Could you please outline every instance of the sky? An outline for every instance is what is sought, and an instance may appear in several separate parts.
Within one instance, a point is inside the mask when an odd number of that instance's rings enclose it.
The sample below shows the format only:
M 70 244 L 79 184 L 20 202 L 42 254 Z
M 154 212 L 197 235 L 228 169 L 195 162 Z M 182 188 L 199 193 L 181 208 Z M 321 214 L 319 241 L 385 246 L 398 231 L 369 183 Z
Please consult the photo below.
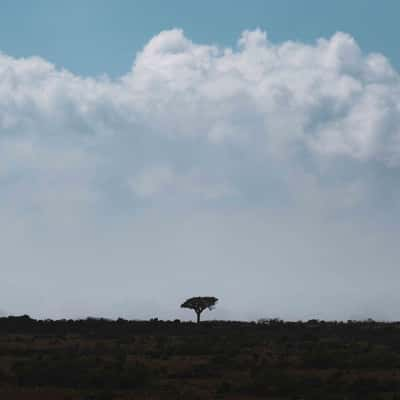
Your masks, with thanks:
M 399 262 L 400 206 L 400 57 L 398 49 L 400 3 L 393 1 L 316 2 L 262 1 L 243 2 L 131 1 L 42 1 L 30 2 L 2 0 L 0 16 L 0 236 L 1 250 L 0 315 L 28 314 L 37 318 L 78 318 L 92 316 L 135 318 L 193 319 L 194 315 L 178 307 L 186 298 L 201 295 L 219 297 L 218 306 L 204 318 L 255 320 L 259 318 L 308 319 L 363 319 L 400 320 Z

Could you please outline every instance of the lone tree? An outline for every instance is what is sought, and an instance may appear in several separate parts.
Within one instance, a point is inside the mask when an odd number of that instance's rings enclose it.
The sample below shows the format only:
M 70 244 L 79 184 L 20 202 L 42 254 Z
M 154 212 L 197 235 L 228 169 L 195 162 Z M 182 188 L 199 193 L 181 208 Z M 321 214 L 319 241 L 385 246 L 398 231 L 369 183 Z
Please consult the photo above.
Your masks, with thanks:
M 187 299 L 181 306 L 182 308 L 186 308 L 194 310 L 197 316 L 197 323 L 201 322 L 200 321 L 200 314 L 206 309 L 212 310 L 215 306 L 218 300 L 216 297 L 194 297 Z

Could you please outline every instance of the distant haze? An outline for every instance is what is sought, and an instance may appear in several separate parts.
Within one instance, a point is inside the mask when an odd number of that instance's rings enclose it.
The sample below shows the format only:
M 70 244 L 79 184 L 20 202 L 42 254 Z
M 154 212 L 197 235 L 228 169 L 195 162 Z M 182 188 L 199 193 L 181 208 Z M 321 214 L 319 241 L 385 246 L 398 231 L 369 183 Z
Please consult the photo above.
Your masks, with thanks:
M 106 76 L 85 78 L 55 66 L 41 57 L 16 58 L 0 53 L 0 183 L 1 257 L 0 314 L 29 314 L 34 317 L 51 318 L 96 316 L 134 318 L 193 319 L 195 314 L 178 306 L 190 296 L 217 296 L 220 300 L 215 310 L 204 312 L 204 319 L 252 319 L 274 317 L 289 319 L 400 319 L 399 173 L 400 159 L 400 74 L 382 54 L 364 52 L 350 35 L 341 32 L 308 45 L 297 40 L 274 44 L 262 30 L 244 31 L 233 49 L 193 42 L 181 29 L 170 29 L 155 35 L 134 58 L 131 70 L 115 80 Z

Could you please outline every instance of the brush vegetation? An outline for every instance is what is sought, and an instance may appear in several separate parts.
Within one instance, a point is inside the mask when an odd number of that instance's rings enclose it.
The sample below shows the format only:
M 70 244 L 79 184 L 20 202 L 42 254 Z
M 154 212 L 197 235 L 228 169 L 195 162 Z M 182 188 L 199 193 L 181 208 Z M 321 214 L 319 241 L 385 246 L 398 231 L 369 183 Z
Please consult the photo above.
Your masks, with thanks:
M 0 318 L 0 398 L 10 400 L 63 400 L 160 399 L 289 399 L 361 399 L 400 399 L 400 323 L 383 323 L 371 321 L 328 322 L 313 320 L 306 322 L 285 322 L 275 319 L 267 319 L 254 322 L 204 321 L 200 324 L 186 322 L 153 320 L 147 321 L 110 320 L 90 318 L 83 320 L 36 321 L 27 316 Z

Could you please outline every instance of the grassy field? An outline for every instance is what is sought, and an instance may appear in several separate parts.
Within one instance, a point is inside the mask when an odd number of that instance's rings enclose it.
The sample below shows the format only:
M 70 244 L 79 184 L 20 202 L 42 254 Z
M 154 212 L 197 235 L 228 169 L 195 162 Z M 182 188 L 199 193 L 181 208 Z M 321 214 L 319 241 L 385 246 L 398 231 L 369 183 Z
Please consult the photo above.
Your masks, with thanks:
M 114 321 L 91 319 L 76 321 L 36 321 L 26 317 L 0 318 L 0 399 L 11 400 L 39 399 L 48 400 L 173 399 L 362 399 L 400 399 L 400 323 L 358 322 L 284 322 L 277 320 L 266 320 L 254 323 L 211 321 L 197 324 L 174 321 Z

